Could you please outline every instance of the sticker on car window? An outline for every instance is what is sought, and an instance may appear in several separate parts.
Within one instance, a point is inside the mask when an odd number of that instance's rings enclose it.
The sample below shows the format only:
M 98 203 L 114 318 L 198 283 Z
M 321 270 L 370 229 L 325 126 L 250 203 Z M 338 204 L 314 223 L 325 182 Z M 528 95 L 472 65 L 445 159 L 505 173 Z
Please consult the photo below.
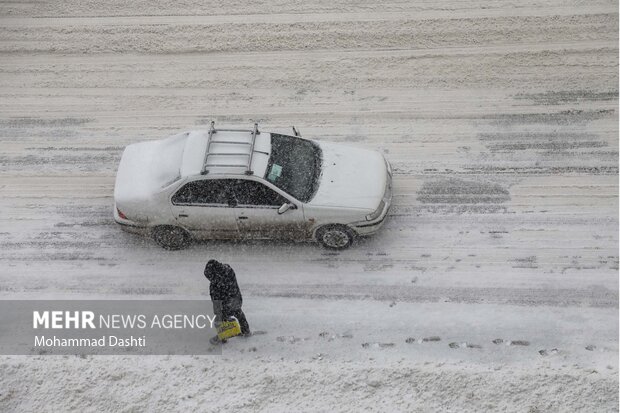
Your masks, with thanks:
M 274 182 L 277 178 L 281 176 L 282 170 L 282 166 L 275 164 L 273 164 L 271 168 L 267 178 L 270 182 Z

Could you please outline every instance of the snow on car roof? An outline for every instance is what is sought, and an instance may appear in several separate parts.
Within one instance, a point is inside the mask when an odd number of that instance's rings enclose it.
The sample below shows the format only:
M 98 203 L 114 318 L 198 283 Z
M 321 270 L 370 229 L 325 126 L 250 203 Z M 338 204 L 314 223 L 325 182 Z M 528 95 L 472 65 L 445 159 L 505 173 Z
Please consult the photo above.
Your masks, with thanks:
M 189 131 L 184 151 L 181 169 L 181 176 L 198 175 L 204 170 L 208 174 L 221 174 L 242 175 L 246 173 L 250 151 L 253 152 L 251 160 L 250 170 L 257 176 L 264 177 L 271 150 L 271 133 L 258 132 L 252 146 L 252 131 L 240 131 L 218 130 L 210 136 L 211 141 L 209 145 L 209 131 Z

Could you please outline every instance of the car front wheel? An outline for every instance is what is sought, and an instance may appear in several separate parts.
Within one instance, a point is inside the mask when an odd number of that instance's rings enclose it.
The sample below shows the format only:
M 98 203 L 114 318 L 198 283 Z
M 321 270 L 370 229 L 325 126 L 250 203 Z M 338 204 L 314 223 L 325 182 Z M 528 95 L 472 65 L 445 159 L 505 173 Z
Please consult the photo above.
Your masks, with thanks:
M 316 234 L 316 238 L 319 243 L 326 248 L 336 250 L 342 250 L 348 248 L 353 242 L 354 237 L 352 231 L 344 225 L 328 225 L 319 229 Z
M 190 235 L 184 229 L 173 226 L 164 225 L 162 226 L 155 227 L 153 231 L 153 238 L 162 248 L 169 250 L 178 250 L 187 247 L 191 241 Z

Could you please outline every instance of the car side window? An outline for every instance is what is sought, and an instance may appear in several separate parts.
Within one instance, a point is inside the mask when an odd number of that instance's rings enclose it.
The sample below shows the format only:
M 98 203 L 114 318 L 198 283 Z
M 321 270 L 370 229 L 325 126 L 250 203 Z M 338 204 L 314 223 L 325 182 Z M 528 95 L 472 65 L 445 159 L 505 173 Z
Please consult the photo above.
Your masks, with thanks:
M 234 194 L 238 205 L 261 206 L 275 206 L 279 207 L 288 202 L 288 200 L 270 188 L 259 182 L 248 180 L 237 180 L 234 185 Z
M 227 205 L 229 204 L 230 194 L 228 186 L 224 180 L 197 180 L 186 184 L 173 195 L 172 200 L 172 204 L 206 204 Z

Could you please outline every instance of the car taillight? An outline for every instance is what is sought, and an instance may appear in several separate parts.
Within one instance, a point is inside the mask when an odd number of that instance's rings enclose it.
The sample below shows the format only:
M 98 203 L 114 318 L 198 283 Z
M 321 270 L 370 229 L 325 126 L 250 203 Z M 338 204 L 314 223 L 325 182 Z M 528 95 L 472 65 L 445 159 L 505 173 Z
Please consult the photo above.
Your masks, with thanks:
M 120 218 L 124 219 L 128 219 L 126 215 L 121 211 L 117 208 L 117 212 Z

